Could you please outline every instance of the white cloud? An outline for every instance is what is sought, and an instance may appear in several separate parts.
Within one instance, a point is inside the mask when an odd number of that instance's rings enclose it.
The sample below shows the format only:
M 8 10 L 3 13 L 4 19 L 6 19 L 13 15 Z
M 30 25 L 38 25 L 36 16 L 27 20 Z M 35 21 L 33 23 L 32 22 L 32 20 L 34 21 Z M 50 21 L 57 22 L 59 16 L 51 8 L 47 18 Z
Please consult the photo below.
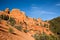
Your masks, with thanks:
M 44 20 L 48 19 L 52 19 L 54 15 L 55 17 L 56 13 L 54 12 L 43 10 L 42 9 L 42 8 L 35 5 L 33 5 L 29 8 L 31 9 L 27 11 L 30 13 L 26 15 L 29 15 L 30 17 L 37 18 L 42 18 Z
M 43 14 L 56 14 L 54 12 L 42 11 L 40 12 Z
M 60 6 L 60 2 L 59 4 L 56 4 L 56 6 Z
M 43 10 L 39 7 L 33 6 L 31 8 L 31 13 L 34 14 L 38 13 L 41 14 L 56 14 L 56 13 Z
M 34 6 L 33 6 L 32 8 L 39 8 Z

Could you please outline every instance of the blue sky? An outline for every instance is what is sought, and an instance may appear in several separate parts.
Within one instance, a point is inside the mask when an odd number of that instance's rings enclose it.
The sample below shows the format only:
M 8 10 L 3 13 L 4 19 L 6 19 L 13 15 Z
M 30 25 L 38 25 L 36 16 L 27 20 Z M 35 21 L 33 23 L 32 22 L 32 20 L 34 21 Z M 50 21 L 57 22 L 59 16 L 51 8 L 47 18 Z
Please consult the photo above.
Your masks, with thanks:
M 16 8 L 20 9 L 20 10 L 25 12 L 27 16 L 34 18 L 41 18 L 43 20 L 49 20 L 56 17 L 60 16 L 60 0 L 0 0 L 0 10 L 4 10 L 6 8 L 10 8 L 10 10 L 14 8 Z

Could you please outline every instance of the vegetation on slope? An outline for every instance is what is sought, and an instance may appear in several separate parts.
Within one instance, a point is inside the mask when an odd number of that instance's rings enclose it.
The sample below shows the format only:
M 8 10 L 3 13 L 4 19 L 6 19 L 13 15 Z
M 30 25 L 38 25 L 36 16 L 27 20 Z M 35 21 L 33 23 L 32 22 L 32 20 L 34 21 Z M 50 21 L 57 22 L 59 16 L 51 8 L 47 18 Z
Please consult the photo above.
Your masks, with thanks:
M 45 33 L 41 34 L 36 33 L 35 35 L 34 33 L 33 37 L 36 39 L 34 40 L 59 40 L 58 37 L 57 37 L 53 35 L 46 35 Z
M 55 18 L 49 21 L 49 23 L 42 21 L 40 22 L 40 19 L 39 20 L 33 19 L 33 20 L 30 18 L 27 17 L 25 20 L 23 20 L 23 22 L 22 21 L 18 21 L 20 24 L 17 24 L 15 19 L 14 19 L 15 18 L 8 15 L 5 15 L 5 14 L 0 15 L 0 21 L 3 20 L 7 22 L 6 26 L 9 26 L 10 25 L 12 27 L 16 28 L 17 30 L 19 30 L 19 31 L 24 31 L 25 33 L 31 32 L 30 34 L 32 35 L 32 37 L 34 37 L 35 38 L 35 40 L 59 40 L 60 37 L 60 31 L 59 31 L 60 30 L 60 25 L 59 25 L 60 24 L 60 17 Z M 39 31 L 40 29 L 39 29 L 41 25 L 41 29 L 43 29 L 43 28 L 48 28 L 49 25 L 48 24 L 50 23 L 50 29 L 53 32 L 58 35 L 53 35 L 52 34 L 51 35 L 50 34 L 48 35 L 46 33 L 40 33 L 40 31 Z M 14 32 L 13 28 L 10 28 L 8 29 L 9 33 L 17 35 Z M 19 17 L 18 16 L 16 16 L 18 20 L 21 20 L 21 19 L 19 19 Z M 28 28 L 30 26 L 32 27 L 30 29 Z M 38 27 L 35 27 L 35 26 L 38 26 Z M 34 34 L 31 33 L 33 32 Z M 14 15 L 15 13 L 13 14 Z M 47 32 L 48 33 L 49 31 Z M 24 16 L 24 17 L 26 17 Z M 30 24 L 32 24 L 30 25 Z M 43 24 L 45 24 L 43 25 Z M 32 30 L 30 31 L 30 30 Z M 42 30 L 42 31 L 44 31 Z M 36 31 L 38 31 L 36 32 Z M 59 37 L 58 36 L 59 35 Z M 12 12 L 13 13 L 13 12 Z M 19 14 L 20 14 L 20 13 Z M 28 18 L 28 19 L 27 18 Z M 27 19 L 27 20 L 26 20 Z M 31 21 L 32 21 L 32 22 Z M 28 25 L 29 24 L 29 25 Z M 34 25 L 35 24 L 35 25 Z M 34 28 L 35 27 L 35 28 Z
M 6 15 L 2 14 L 1 16 L 0 14 L 0 19 L 5 20 L 11 23 L 8 23 L 13 26 L 16 22 L 15 22 L 14 18 L 10 17 Z
M 8 31 L 11 33 L 14 33 L 14 30 L 11 28 L 10 27 Z
M 18 25 L 20 26 L 15 26 L 16 29 L 20 31 L 22 31 L 22 26 Z
M 55 18 L 49 21 L 50 25 L 50 30 L 56 34 L 58 34 L 56 35 L 60 36 L 60 17 L 56 17 L 58 18 Z M 59 38 L 60 38 L 60 37 L 59 37 Z
M 10 17 L 3 14 L 1 16 L 0 14 L 0 19 L 6 20 L 10 19 L 8 18 Z

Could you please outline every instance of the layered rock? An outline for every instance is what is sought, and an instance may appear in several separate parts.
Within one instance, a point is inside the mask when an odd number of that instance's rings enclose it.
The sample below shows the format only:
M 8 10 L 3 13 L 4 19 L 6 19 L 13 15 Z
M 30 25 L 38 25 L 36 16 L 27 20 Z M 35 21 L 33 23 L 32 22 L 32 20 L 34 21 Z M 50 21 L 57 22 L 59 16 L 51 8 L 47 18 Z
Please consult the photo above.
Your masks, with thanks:
M 8 16 L 10 18 L 10 17 L 14 18 L 15 21 L 16 21 L 16 22 L 14 26 L 12 26 L 6 22 L 8 22 L 8 20 L 6 21 L 6 20 L 2 20 L 2 22 L 0 22 L 0 25 L 1 27 L 0 27 L 0 35 L 1 35 L 0 38 L 1 40 L 34 40 L 34 38 L 31 36 L 34 35 L 36 33 L 42 34 L 43 32 L 46 33 L 47 35 L 51 35 L 51 34 L 54 35 L 54 34 L 49 30 L 49 23 L 48 22 L 44 22 L 42 19 L 39 18 L 38 19 L 35 19 L 35 18 L 31 18 L 25 15 L 25 13 L 22 11 L 18 9 L 12 9 L 12 11 L 10 12 L 8 7 L 5 11 L 0 11 L 0 15 L 5 15 Z M 22 31 L 20 31 L 15 28 L 14 28 L 15 25 L 21 25 L 22 26 Z M 8 29 L 11 28 L 14 30 L 14 33 L 12 34 L 8 32 Z M 23 30 L 28 30 L 28 32 L 26 33 L 23 32 Z M 6 25 L 6 24 L 8 24 Z M 6 33 L 4 34 L 4 33 Z M 3 36 L 1 37 L 1 36 Z M 4 37 L 2 38 L 2 37 Z M 8 26 L 7 26 L 8 25 Z M 4 38 L 4 39 L 3 39 Z

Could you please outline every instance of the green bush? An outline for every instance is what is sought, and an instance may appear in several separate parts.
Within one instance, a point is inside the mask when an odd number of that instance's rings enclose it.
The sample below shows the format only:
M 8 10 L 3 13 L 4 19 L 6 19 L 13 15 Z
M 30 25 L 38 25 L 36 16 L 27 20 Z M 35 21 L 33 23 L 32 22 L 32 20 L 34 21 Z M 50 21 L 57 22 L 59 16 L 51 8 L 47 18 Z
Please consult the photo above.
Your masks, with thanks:
M 14 33 L 14 30 L 11 28 L 10 27 L 8 31 L 11 33 Z
M 34 40 L 48 40 L 50 38 L 48 36 L 44 34 L 40 34 L 36 33 L 36 35 L 35 33 L 33 37 L 36 39 Z
M 10 22 L 10 25 L 14 26 L 16 22 L 14 19 L 15 18 L 10 17 L 8 21 Z
M 0 15 L 0 18 L 4 20 L 8 20 L 9 18 L 9 16 L 4 15 Z
M 57 36 L 56 35 L 54 36 L 55 35 L 50 35 L 49 38 L 49 40 L 59 40 Z
M 44 27 L 48 28 L 48 24 L 44 24 Z
M 49 21 L 50 25 L 50 30 L 56 34 L 60 36 L 60 17 L 56 17 L 58 18 L 55 18 Z
M 29 30 L 25 29 L 24 31 L 25 33 L 29 32 Z
M 48 36 L 50 35 L 43 34 L 39 34 L 37 33 L 32 36 L 36 39 L 34 40 L 60 40 L 58 38 L 52 35 Z
M 35 34 L 32 36 L 36 39 L 34 40 L 40 40 L 40 35 L 36 33 L 37 34 Z
M 60 17 L 57 17 L 49 21 L 50 25 L 50 30 L 56 34 L 57 34 L 59 39 L 60 39 Z
M 0 15 L 0 19 L 2 19 L 8 21 L 9 21 L 12 26 L 16 23 L 14 19 L 14 18 L 8 16 L 3 14 L 4 15 Z
M 22 26 L 15 26 L 16 29 L 20 31 L 22 31 Z

